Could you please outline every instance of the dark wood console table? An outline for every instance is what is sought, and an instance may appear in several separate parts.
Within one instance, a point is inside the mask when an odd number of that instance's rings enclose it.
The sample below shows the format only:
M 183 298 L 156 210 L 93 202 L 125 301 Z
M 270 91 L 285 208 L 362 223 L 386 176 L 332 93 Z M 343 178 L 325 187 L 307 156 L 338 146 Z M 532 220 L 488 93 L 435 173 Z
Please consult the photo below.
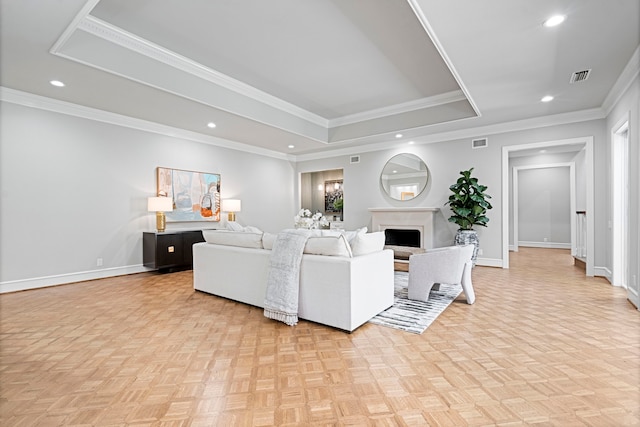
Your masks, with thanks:
M 157 232 L 143 232 L 143 262 L 144 266 L 162 271 L 174 271 L 182 269 L 191 269 L 193 262 L 192 248 L 193 244 L 204 241 L 203 235 L 201 230 L 187 230 L 189 231 Z

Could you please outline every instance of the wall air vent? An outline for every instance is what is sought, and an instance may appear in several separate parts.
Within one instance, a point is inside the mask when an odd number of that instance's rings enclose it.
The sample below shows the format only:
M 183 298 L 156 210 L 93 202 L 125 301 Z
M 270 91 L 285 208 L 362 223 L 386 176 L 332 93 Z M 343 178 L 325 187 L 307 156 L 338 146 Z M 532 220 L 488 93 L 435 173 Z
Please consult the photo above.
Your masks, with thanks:
M 571 78 L 570 79 L 570 83 L 572 83 L 584 81 L 589 77 L 591 70 L 592 69 L 588 69 L 588 70 L 579 71 L 572 74 Z
M 488 146 L 488 139 L 486 138 L 482 138 L 478 139 L 473 139 L 471 142 L 472 148 L 475 149 L 480 148 L 484 148 Z
M 360 156 L 358 155 L 353 155 L 355 156 L 350 156 L 350 164 L 360 163 Z

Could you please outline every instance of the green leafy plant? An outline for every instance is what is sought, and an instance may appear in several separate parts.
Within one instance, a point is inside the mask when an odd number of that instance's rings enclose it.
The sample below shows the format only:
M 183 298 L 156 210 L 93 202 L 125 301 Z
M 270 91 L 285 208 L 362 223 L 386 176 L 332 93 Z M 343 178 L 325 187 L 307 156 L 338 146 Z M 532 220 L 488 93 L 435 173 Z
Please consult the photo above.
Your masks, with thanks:
M 341 212 L 343 209 L 343 198 L 338 198 L 340 199 L 336 199 L 333 203 L 333 207 L 335 211 Z
M 486 227 L 489 219 L 486 215 L 487 210 L 492 209 L 492 205 L 486 200 L 492 197 L 485 193 L 487 186 L 478 184 L 477 178 L 471 176 L 473 168 L 468 170 L 459 172 L 462 176 L 456 182 L 448 188 L 453 192 L 445 204 L 449 204 L 454 214 L 447 220 L 458 225 L 461 230 L 472 230 L 474 225 L 478 225 Z

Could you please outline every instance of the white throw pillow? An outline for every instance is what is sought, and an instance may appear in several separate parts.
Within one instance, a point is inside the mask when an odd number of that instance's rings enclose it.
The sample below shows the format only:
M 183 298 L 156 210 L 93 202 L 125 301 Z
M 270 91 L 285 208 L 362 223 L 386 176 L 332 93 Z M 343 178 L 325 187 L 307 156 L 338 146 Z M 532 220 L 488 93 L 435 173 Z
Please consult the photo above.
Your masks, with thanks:
M 361 233 L 356 235 L 351 242 L 351 249 L 354 257 L 380 251 L 383 250 L 385 243 L 385 232 L 375 232 L 373 233 Z
M 346 237 L 349 244 L 351 244 L 354 238 L 358 235 L 367 233 L 367 227 L 363 227 L 352 231 L 345 231 L 344 233 Z
M 253 248 L 263 248 L 262 241 L 263 233 L 240 232 L 225 230 L 204 230 L 202 231 L 204 239 L 207 243 L 230 246 Z
M 262 233 L 262 230 L 258 229 L 257 227 L 251 226 L 247 226 L 243 228 L 242 231 L 246 232 L 255 233 Z
M 340 235 L 334 236 L 310 237 L 307 242 L 303 253 L 310 254 L 333 256 L 352 257 L 352 254 L 350 246 L 345 236 L 341 234 Z
M 243 226 L 238 223 L 234 221 L 228 221 L 226 224 L 226 226 L 227 230 L 234 231 L 243 231 Z
M 265 249 L 272 250 L 273 246 L 276 236 L 276 234 L 265 232 L 263 235 L 262 242 L 264 250 Z

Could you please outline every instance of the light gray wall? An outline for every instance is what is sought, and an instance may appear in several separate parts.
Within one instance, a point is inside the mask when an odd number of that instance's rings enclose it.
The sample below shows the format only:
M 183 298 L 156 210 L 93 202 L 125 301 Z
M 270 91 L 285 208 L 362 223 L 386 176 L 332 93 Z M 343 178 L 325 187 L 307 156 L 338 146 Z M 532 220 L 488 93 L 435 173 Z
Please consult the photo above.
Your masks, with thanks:
M 605 270 L 611 266 L 610 203 L 610 129 L 623 113 L 630 113 L 631 197 L 630 277 L 638 276 L 638 213 L 640 209 L 638 127 L 640 119 L 639 84 L 637 78 L 606 119 L 509 132 L 473 136 L 489 138 L 489 147 L 472 151 L 470 144 L 472 138 L 409 146 L 390 141 L 390 149 L 290 163 L 285 160 L 242 152 L 157 134 L 6 103 L 0 107 L 0 195 L 0 283 L 98 270 L 95 259 L 103 257 L 105 274 L 141 263 L 141 232 L 155 229 L 153 214 L 146 213 L 146 198 L 155 192 L 155 168 L 159 166 L 222 173 L 222 198 L 238 197 L 243 200 L 243 209 L 238 215 L 239 222 L 274 231 L 289 227 L 300 205 L 299 173 L 332 169 L 344 169 L 345 227 L 371 226 L 370 207 L 399 206 L 437 207 L 443 209 L 437 220 L 438 245 L 452 241 L 456 226 L 446 222 L 450 212 L 444 205 L 448 197 L 448 186 L 457 179 L 460 170 L 475 167 L 474 173 L 488 189 L 494 209 L 489 212 L 489 226 L 478 230 L 485 259 L 501 259 L 501 165 L 502 147 L 590 136 L 594 139 L 594 180 L 595 266 Z M 402 152 L 411 152 L 422 158 L 430 169 L 431 179 L 425 191 L 414 199 L 403 202 L 387 198 L 380 189 L 379 174 L 388 159 Z M 169 224 L 169 229 L 210 226 L 210 222 L 185 224 Z M 350 165 L 349 156 L 359 154 L 362 162 Z
M 606 144 L 603 119 L 577 123 L 543 127 L 526 130 L 474 136 L 488 138 L 489 146 L 481 149 L 471 149 L 471 138 L 427 144 L 420 144 L 418 139 L 414 145 L 401 144 L 394 141 L 388 144 L 394 148 L 372 152 L 354 153 L 328 158 L 301 161 L 297 162 L 297 172 L 303 172 L 341 167 L 344 171 L 345 205 L 345 227 L 351 229 L 364 225 L 371 226 L 371 218 L 368 209 L 373 207 L 406 206 L 437 207 L 441 209 L 436 225 L 437 246 L 451 244 L 457 227 L 447 221 L 451 211 L 444 205 L 450 193 L 448 187 L 457 180 L 460 171 L 474 167 L 473 175 L 483 184 L 488 186 L 487 193 L 492 196 L 493 209 L 487 213 L 490 220 L 487 228 L 479 227 L 478 233 L 484 258 L 493 264 L 502 258 L 502 171 L 502 147 L 532 143 L 556 141 L 581 137 L 593 136 L 596 177 L 595 200 L 598 211 L 594 213 L 596 230 L 606 229 L 606 208 L 601 205 L 606 196 L 604 155 Z M 403 152 L 414 153 L 428 165 L 431 178 L 426 190 L 416 198 L 408 201 L 396 201 L 384 195 L 379 183 L 380 174 L 386 162 L 393 156 Z M 598 242 L 603 242 L 604 230 L 596 233 L 595 265 L 604 265 L 606 257 Z M 349 164 L 349 156 L 359 153 L 361 161 L 356 164 Z
M 552 153 L 539 154 L 519 157 L 514 157 L 509 160 L 509 186 L 510 192 L 509 205 L 509 245 L 514 247 L 514 227 L 515 221 L 513 205 L 516 198 L 514 193 L 513 174 L 514 168 L 534 168 L 552 164 L 571 163 L 575 164 L 576 198 L 576 210 L 586 210 L 586 193 L 587 189 L 586 184 L 586 150 L 582 149 L 580 152 Z M 569 191 L 570 182 L 566 181 L 566 190 Z M 526 194 L 519 197 L 520 201 L 527 198 Z M 526 240 L 520 232 L 519 240 Z M 570 243 L 570 234 L 568 239 L 565 243 Z
M 242 211 L 237 215 L 239 223 L 255 225 L 271 232 L 290 226 L 297 208 L 293 191 L 296 177 L 292 164 L 286 160 L 262 156 L 27 107 L 4 102 L 1 106 L 0 161 L 1 210 L 0 221 L 0 283 L 43 277 L 68 275 L 97 270 L 122 271 L 142 264 L 142 231 L 155 231 L 155 215 L 147 212 L 146 199 L 156 192 L 156 171 L 157 166 L 214 173 L 221 173 L 221 197 L 242 199 Z M 217 228 L 225 223 L 168 223 L 167 230 L 187 228 Z M 103 267 L 97 266 L 97 258 L 103 258 Z
M 526 169 L 518 172 L 518 207 L 519 245 L 547 243 L 553 245 L 563 244 L 570 247 L 571 239 L 571 219 L 569 167 L 561 167 Z
M 586 150 L 582 150 L 576 154 L 572 161 L 575 163 L 576 187 L 576 211 L 585 211 L 587 206 L 587 202 L 586 198 L 587 194 L 587 185 L 586 178 L 587 180 L 586 163 Z
M 628 243 L 629 263 L 629 286 L 636 297 L 640 292 L 640 167 L 640 76 L 637 76 L 633 83 L 619 100 L 609 114 L 606 121 L 606 148 L 603 153 L 603 160 L 605 165 L 606 183 L 606 198 L 602 201 L 605 208 L 606 221 L 612 221 L 611 170 L 611 154 L 612 138 L 611 133 L 617 122 L 625 116 L 629 118 L 629 235 Z M 610 227 L 605 227 L 602 238 L 603 244 L 606 248 L 606 266 L 610 269 L 612 265 L 612 236 Z

